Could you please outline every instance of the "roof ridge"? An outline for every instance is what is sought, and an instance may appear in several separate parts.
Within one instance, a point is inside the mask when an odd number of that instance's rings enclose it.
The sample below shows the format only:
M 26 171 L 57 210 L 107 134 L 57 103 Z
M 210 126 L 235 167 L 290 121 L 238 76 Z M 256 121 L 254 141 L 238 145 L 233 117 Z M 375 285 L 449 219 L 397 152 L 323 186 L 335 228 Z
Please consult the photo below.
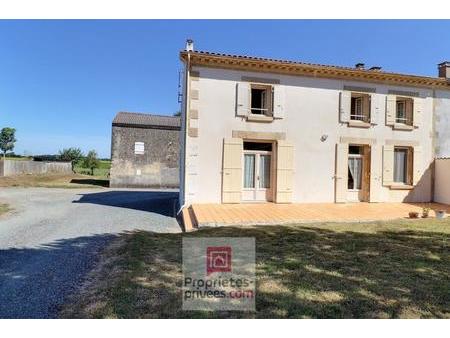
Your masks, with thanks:
M 164 117 L 165 118 L 181 118 L 178 116 L 168 115 L 156 114 L 152 113 L 134 112 L 123 111 L 119 111 L 116 115 L 116 116 L 119 114 L 130 114 L 146 116 Z

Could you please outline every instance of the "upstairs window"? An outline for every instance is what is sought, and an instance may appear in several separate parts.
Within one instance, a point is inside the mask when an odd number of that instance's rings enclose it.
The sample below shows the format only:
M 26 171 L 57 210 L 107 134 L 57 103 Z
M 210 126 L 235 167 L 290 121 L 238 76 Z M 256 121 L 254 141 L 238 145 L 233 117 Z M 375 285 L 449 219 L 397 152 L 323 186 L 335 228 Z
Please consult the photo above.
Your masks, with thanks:
M 251 114 L 260 115 L 272 116 L 272 86 L 256 85 L 251 85 Z
M 350 120 L 356 121 L 360 121 L 368 123 L 370 122 L 370 95 L 366 94 L 352 93 L 351 96 L 351 103 Z
M 396 103 L 396 123 L 404 124 L 407 125 L 412 126 L 413 122 L 413 100 L 408 98 L 397 98 Z

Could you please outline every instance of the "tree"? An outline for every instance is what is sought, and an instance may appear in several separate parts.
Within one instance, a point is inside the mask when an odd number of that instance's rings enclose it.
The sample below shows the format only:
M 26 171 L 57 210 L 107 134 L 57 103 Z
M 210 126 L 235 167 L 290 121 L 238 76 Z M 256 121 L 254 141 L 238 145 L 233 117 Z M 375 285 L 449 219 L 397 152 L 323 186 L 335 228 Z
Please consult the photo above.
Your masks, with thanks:
M 177 111 L 177 112 L 173 114 L 173 116 L 178 117 L 182 116 L 181 115 L 181 111 Z
M 75 148 L 69 147 L 71 148 L 65 148 L 59 151 L 59 156 L 60 160 L 65 161 L 70 161 L 72 166 L 72 171 L 74 171 L 74 166 L 82 159 L 83 155 L 83 154 L 80 148 Z
M 3 153 L 3 158 L 5 159 L 7 150 L 8 151 L 12 151 L 14 148 L 15 142 L 17 141 L 15 137 L 15 135 L 16 129 L 7 127 L 4 127 L 0 132 L 0 149 Z
M 84 157 L 83 163 L 83 167 L 90 168 L 91 170 L 91 174 L 93 177 L 94 173 L 94 169 L 99 167 L 100 162 L 99 161 L 97 157 L 97 154 L 95 150 L 91 150 L 91 152 L 90 150 L 85 158 Z

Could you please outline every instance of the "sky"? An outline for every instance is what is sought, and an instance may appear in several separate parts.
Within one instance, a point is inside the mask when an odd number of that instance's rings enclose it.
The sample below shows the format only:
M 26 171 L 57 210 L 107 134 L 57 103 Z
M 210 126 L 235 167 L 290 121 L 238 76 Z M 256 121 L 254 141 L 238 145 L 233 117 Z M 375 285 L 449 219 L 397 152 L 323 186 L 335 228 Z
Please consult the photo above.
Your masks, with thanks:
M 184 47 L 186 38 L 192 38 L 196 50 L 284 59 L 333 65 L 350 66 L 362 61 L 367 66 L 382 66 L 384 70 L 417 75 L 437 76 L 437 63 L 450 59 L 450 45 L 446 36 L 450 29 L 450 21 L 401 20 L 397 21 L 371 20 L 246 20 L 240 21 L 191 20 L 0 20 L 0 128 L 13 127 L 17 129 L 15 153 L 23 155 L 54 154 L 64 147 L 79 147 L 85 152 L 95 149 L 101 157 L 110 157 L 111 121 L 118 111 L 142 112 L 171 115 L 181 109 L 177 99 L 179 72 L 182 68 L 178 54 Z

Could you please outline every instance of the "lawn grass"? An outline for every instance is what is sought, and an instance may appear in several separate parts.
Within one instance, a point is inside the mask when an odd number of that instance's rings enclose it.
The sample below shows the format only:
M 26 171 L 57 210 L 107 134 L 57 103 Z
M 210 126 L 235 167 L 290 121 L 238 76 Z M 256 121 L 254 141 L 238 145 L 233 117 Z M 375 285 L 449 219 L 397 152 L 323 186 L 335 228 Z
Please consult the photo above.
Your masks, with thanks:
M 57 188 L 70 188 L 103 187 L 109 187 L 109 179 L 77 174 L 31 174 L 29 175 L 21 175 L 0 177 L 0 187 L 34 187 Z
M 98 178 L 108 178 L 111 166 L 111 161 L 109 160 L 100 160 L 99 167 L 94 169 L 94 176 Z M 82 163 L 80 163 L 74 167 L 74 171 L 79 174 L 89 175 L 91 174 L 91 170 L 90 168 L 86 168 L 82 166 Z
M 80 292 L 62 309 L 61 316 L 67 318 L 450 318 L 450 219 L 442 220 L 430 219 L 424 220 L 365 223 L 308 224 L 284 226 L 227 227 L 204 229 L 195 232 L 182 234 L 161 234 L 141 231 L 121 235 L 103 254 L 99 265 L 91 274 Z M 256 313 L 235 312 L 194 312 L 182 311 L 182 267 L 181 244 L 183 237 L 254 237 L 256 241 Z

